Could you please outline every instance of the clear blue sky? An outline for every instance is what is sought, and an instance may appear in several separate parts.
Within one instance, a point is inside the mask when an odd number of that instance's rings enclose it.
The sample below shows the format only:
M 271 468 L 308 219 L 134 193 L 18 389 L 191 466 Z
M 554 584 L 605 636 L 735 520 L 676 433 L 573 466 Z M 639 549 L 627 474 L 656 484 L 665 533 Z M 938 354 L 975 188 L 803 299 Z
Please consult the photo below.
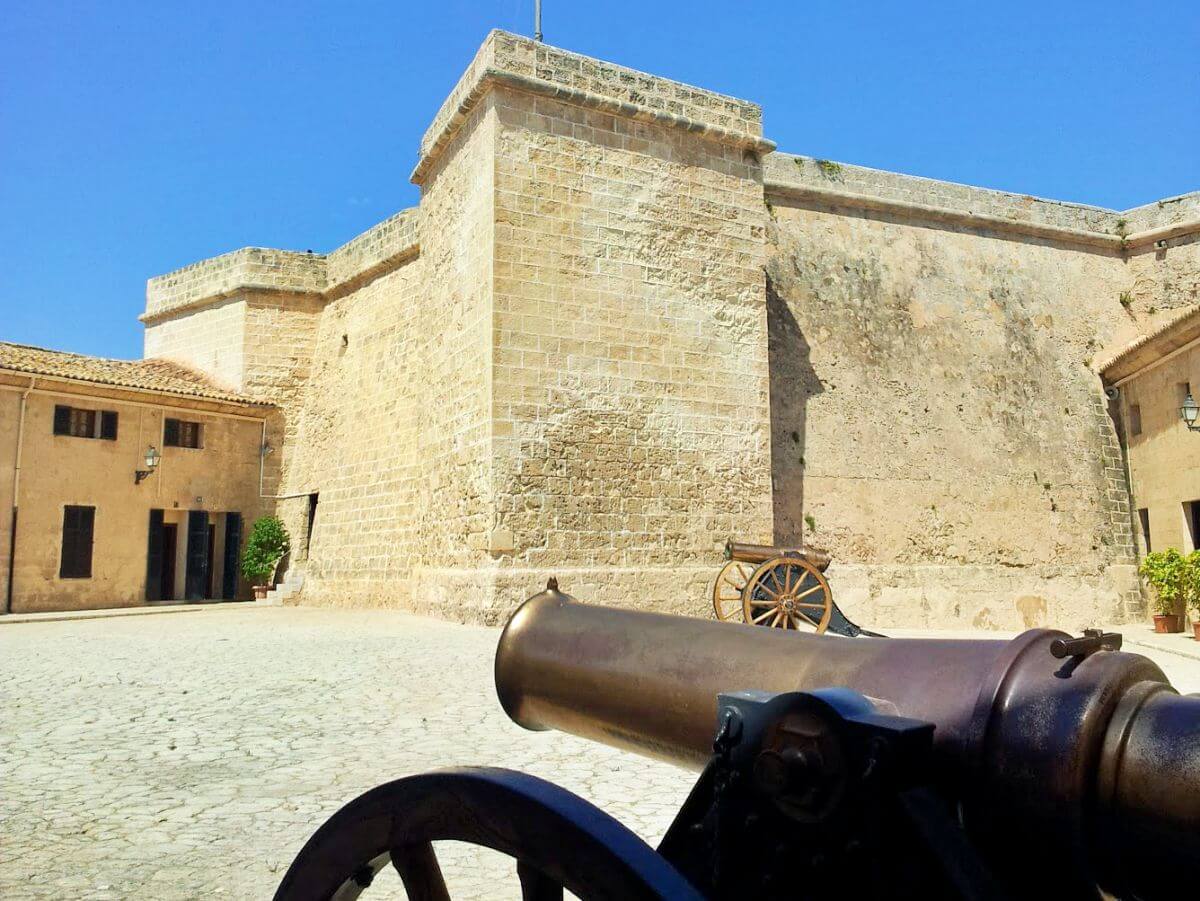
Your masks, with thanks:
M 420 134 L 491 27 L 531 33 L 533 0 L 391 2 L 71 2 L 14 0 L 0 19 L 0 338 L 117 357 L 140 357 L 145 278 L 246 244 L 326 252 L 418 198 L 408 180 Z M 1200 188 L 1200 1 L 1168 0 L 1145 4 L 1100 0 L 899 2 L 545 0 L 544 29 L 548 43 L 758 102 L 764 106 L 766 134 L 787 151 L 1036 195 L 1123 208 Z

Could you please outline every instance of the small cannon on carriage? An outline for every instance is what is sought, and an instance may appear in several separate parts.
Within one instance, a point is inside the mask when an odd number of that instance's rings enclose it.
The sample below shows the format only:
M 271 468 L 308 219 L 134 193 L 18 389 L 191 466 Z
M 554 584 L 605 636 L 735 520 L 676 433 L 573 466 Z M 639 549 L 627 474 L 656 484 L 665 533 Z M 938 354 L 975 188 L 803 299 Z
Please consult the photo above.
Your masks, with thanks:
M 719 572 L 712 590 L 714 612 L 719 620 L 823 634 L 827 631 L 847 637 L 884 637 L 857 626 L 844 614 L 833 600 L 831 587 L 823 574 L 833 559 L 826 550 L 805 546 L 794 547 L 749 544 L 729 540 L 725 547 L 726 563 Z

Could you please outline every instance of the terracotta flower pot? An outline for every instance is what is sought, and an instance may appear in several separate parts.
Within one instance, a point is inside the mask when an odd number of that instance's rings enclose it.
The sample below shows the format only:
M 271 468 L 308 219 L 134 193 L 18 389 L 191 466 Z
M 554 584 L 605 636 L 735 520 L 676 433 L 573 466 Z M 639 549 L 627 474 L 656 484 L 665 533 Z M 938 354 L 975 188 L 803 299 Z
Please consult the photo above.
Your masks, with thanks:
M 1179 616 L 1175 614 L 1155 614 L 1153 618 L 1155 632 L 1161 634 L 1177 633 L 1182 631 L 1182 627 Z
M 268 585 L 255 585 L 253 588 L 254 596 L 256 600 L 265 600 L 269 589 Z
M 1194 638 L 1196 641 L 1200 641 L 1200 621 L 1193 621 Z

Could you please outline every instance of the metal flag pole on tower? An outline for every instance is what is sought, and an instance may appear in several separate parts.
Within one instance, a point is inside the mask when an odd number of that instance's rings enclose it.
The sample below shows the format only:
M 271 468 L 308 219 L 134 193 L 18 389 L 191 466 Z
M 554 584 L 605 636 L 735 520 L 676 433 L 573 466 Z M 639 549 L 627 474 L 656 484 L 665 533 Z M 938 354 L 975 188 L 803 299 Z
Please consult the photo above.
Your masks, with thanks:
M 538 42 L 543 42 L 543 37 L 541 23 L 541 0 L 535 0 L 535 19 L 534 40 Z

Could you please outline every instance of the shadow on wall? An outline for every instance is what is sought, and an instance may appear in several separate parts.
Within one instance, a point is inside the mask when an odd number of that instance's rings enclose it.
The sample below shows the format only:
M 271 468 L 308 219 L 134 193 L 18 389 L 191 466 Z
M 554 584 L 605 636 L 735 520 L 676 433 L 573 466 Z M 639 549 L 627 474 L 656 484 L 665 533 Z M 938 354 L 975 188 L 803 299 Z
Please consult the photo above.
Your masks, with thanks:
M 775 544 L 798 545 L 804 543 L 804 486 L 807 408 L 808 400 L 825 390 L 810 362 L 810 345 L 786 302 L 778 293 L 774 281 L 768 271 L 766 282 L 768 334 L 774 535 Z

